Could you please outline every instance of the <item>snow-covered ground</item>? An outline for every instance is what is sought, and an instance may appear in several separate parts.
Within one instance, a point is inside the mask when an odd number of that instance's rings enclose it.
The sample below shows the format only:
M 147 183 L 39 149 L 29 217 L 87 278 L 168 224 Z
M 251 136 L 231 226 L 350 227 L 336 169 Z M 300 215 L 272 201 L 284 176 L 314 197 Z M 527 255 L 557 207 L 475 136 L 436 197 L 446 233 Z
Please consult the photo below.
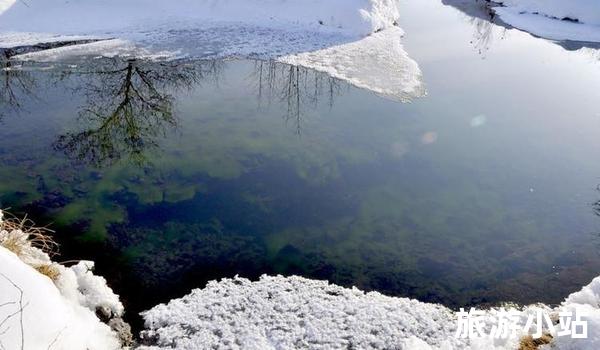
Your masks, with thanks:
M 52 262 L 47 254 L 30 244 L 32 237 L 18 229 L 4 229 L 0 226 L 0 349 L 31 350 L 47 349 L 60 350 L 104 350 L 121 349 L 121 341 L 117 333 L 96 316 L 98 312 L 106 317 L 113 328 L 126 331 L 127 326 L 119 319 L 124 311 L 119 299 L 107 285 L 105 279 L 92 273 L 93 263 L 82 261 L 69 268 Z M 46 275 L 39 272 L 43 267 L 46 271 Z M 2 220 L 2 214 L 0 210 L 0 224 Z M 11 251 L 4 247 L 11 247 Z
M 498 3 L 502 3 L 502 7 L 494 7 L 494 11 L 505 22 L 515 27 L 538 36 L 554 40 L 568 40 L 590 42 L 600 42 L 600 1 L 595 0 L 494 0 Z
M 142 337 L 155 344 L 141 347 L 146 350 L 218 348 L 241 349 L 403 349 L 409 350 L 456 349 L 487 350 L 518 349 L 524 331 L 518 331 L 515 337 L 501 338 L 484 337 L 476 339 L 456 338 L 457 314 L 445 307 L 403 298 L 388 297 L 375 292 L 365 293 L 357 289 L 347 289 L 324 282 L 297 277 L 265 276 L 254 282 L 241 278 L 227 279 L 209 283 L 206 288 L 196 290 L 184 297 L 156 307 L 143 314 L 147 329 Z M 554 309 L 541 304 L 506 310 L 516 312 L 516 318 L 523 324 L 540 309 L 555 319 L 562 312 L 568 311 L 586 314 L 581 319 L 588 322 L 588 339 L 574 339 L 569 336 L 555 336 L 551 349 L 596 350 L 600 348 L 600 276 L 580 291 L 569 296 L 563 304 Z M 495 326 L 500 327 L 494 312 L 488 311 L 484 314 L 486 335 Z M 534 333 L 535 325 L 528 333 Z
M 119 32 L 126 28 L 154 26 L 157 21 L 170 24 L 172 20 L 189 19 L 203 21 L 253 23 L 258 25 L 275 26 L 285 26 L 296 24 L 314 28 L 322 27 L 343 30 L 362 36 L 390 27 L 399 15 L 396 0 L 220 0 L 180 0 L 176 1 L 134 0 L 123 1 L 117 0 L 30 0 L 26 1 L 14 0 L 3 0 L 4 14 L 1 29 L 7 30 L 43 32 L 56 31 L 73 34 L 82 32 L 109 35 L 113 32 Z
M 0 0 L 0 46 L 5 48 L 44 42 L 86 38 L 113 39 L 82 45 L 63 47 L 29 54 L 16 58 L 45 61 L 99 56 L 132 55 L 150 58 L 181 57 L 206 58 L 229 58 L 234 57 L 268 59 L 276 59 L 320 70 L 355 85 L 381 93 L 388 97 L 403 100 L 422 95 L 424 90 L 418 65 L 406 53 L 401 42 L 404 33 L 397 25 L 400 10 L 399 0 L 188 0 L 168 1 L 146 0 L 70 0 Z

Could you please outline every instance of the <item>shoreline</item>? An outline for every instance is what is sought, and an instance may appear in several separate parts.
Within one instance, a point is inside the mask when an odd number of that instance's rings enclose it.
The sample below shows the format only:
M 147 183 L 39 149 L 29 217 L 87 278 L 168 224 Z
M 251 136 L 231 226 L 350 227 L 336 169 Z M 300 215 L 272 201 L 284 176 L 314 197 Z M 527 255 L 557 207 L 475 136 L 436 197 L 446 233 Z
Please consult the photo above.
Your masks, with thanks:
M 507 304 L 502 307 L 515 314 L 522 324 L 534 313 L 542 311 L 548 314 L 558 328 L 559 315 L 563 312 L 585 310 L 584 320 L 590 323 L 588 340 L 559 337 L 550 329 L 540 338 L 530 337 L 535 329 L 522 330 L 511 337 L 497 339 L 490 337 L 473 339 L 456 337 L 459 313 L 441 305 L 422 302 L 408 298 L 386 296 L 378 292 L 364 292 L 356 288 L 344 288 L 328 282 L 293 276 L 263 276 L 257 281 L 236 277 L 209 282 L 205 288 L 193 290 L 186 296 L 157 305 L 141 314 L 145 321 L 145 329 L 135 338 L 122 317 L 126 310 L 102 277 L 93 274 L 93 262 L 82 261 L 70 268 L 53 262 L 48 254 L 53 246 L 48 237 L 44 238 L 43 245 L 38 245 L 44 232 L 13 219 L 0 221 L 0 273 L 9 283 L 0 284 L 3 295 L 12 295 L 10 291 L 21 290 L 21 305 L 31 302 L 35 311 L 18 310 L 25 319 L 22 338 L 13 337 L 12 341 L 28 340 L 29 330 L 35 329 L 34 337 L 41 344 L 54 343 L 58 349 L 85 346 L 91 349 L 135 349 L 146 350 L 219 347 L 259 349 L 280 348 L 344 348 L 351 347 L 381 349 L 390 348 L 429 350 L 440 349 L 525 349 L 532 344 L 536 346 L 551 343 L 554 349 L 596 349 L 600 342 L 600 332 L 593 326 L 600 326 L 600 276 L 557 306 L 551 307 L 541 303 L 524 306 Z M 497 323 L 497 308 L 481 309 L 486 332 L 492 332 Z M 57 314 L 43 315 L 56 306 L 65 308 Z

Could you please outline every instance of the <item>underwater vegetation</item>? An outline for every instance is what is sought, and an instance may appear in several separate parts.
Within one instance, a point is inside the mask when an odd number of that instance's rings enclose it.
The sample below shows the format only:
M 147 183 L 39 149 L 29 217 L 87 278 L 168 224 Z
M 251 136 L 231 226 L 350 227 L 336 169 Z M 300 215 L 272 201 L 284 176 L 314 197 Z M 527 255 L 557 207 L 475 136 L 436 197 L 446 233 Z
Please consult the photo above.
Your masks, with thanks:
M 182 294 L 210 280 L 237 274 L 255 279 L 263 273 L 307 276 L 341 284 L 455 306 L 511 300 L 524 303 L 533 300 L 557 301 L 595 273 L 599 255 L 587 245 L 596 225 L 592 209 L 558 203 L 554 198 L 568 198 L 572 189 L 557 185 L 553 178 L 538 182 L 535 193 L 521 185 L 522 180 L 538 174 L 528 157 L 519 157 L 519 142 L 502 146 L 517 156 L 510 160 L 518 175 L 502 175 L 503 160 L 487 157 L 502 142 L 483 126 L 485 117 L 458 126 L 449 119 L 433 120 L 428 104 L 403 105 L 383 100 L 314 71 L 271 62 L 251 61 L 183 61 L 163 62 L 111 59 L 102 59 L 55 67 L 28 64 L 3 79 L 13 80 L 22 71 L 28 82 L 0 105 L 6 128 L 0 131 L 0 205 L 17 214 L 29 213 L 37 222 L 57 230 L 65 259 L 94 258 L 99 274 L 106 275 L 134 312 Z M 148 287 L 156 291 L 151 297 L 127 299 Z M 535 286 L 543 282 L 552 285 L 552 294 Z M 580 238 L 572 239 L 563 232 L 575 232 Z M 550 241 L 556 254 L 546 254 Z

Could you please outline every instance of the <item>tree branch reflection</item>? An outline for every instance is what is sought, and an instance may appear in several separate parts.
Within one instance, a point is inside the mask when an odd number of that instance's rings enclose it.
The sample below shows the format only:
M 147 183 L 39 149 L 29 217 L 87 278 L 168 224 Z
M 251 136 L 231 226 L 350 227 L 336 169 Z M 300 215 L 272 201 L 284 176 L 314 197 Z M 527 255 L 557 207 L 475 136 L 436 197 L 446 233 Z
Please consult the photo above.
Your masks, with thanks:
M 498 18 L 490 7 L 489 1 L 479 0 L 466 1 L 464 0 L 442 0 L 443 4 L 453 7 L 462 12 L 468 17 L 468 21 L 473 27 L 474 31 L 471 43 L 480 55 L 485 56 L 486 52 L 490 49 L 496 36 L 496 32 L 499 32 L 498 36 L 500 40 L 504 39 L 507 29 L 511 27 Z
M 315 108 L 325 97 L 329 106 L 333 106 L 335 98 L 341 94 L 343 85 L 340 81 L 325 74 L 303 67 L 284 64 L 273 61 L 257 61 L 251 78 L 255 81 L 259 106 L 263 104 L 265 99 L 270 103 L 274 98 L 284 103 L 286 107 L 284 118 L 286 122 L 293 122 L 298 136 L 302 131 L 302 117 L 306 108 Z
M 165 136 L 167 130 L 176 127 L 177 121 L 174 111 L 174 95 L 177 91 L 190 89 L 206 75 L 214 75 L 218 73 L 220 64 L 216 62 L 157 62 L 133 59 L 125 61 L 115 59 L 98 62 L 93 70 L 69 72 L 80 77 L 78 89 L 82 89 L 86 102 L 80 111 L 79 117 L 86 124 L 91 126 L 82 131 L 60 135 L 54 145 L 55 149 L 62 151 L 69 156 L 78 160 L 98 166 L 110 165 L 123 158 L 127 158 L 135 163 L 141 164 L 146 161 L 146 151 L 158 146 L 158 139 Z
M 11 54 L 10 50 L 0 51 L 0 121 L 6 113 L 18 113 L 23 106 L 21 99 L 25 96 L 33 96 L 33 91 L 35 88 L 35 81 L 31 74 L 25 70 L 21 69 L 21 67 L 11 60 Z

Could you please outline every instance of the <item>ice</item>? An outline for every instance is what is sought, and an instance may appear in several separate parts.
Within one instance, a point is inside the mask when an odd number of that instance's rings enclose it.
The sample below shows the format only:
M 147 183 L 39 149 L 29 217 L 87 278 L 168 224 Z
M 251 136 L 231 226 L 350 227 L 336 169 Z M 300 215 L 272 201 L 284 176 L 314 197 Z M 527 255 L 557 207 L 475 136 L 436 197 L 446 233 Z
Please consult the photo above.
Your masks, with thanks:
M 103 41 L 28 53 L 14 58 L 41 61 L 54 61 L 103 56 L 118 56 L 157 59 L 190 57 L 203 59 L 238 58 L 272 59 L 317 69 L 362 88 L 369 89 L 387 97 L 403 101 L 423 95 L 424 89 L 418 64 L 408 56 L 401 43 L 403 32 L 397 25 L 400 9 L 399 0 L 189 0 L 169 1 L 135 0 L 126 1 L 108 0 L 85 1 L 81 0 L 29 0 L 25 3 L 13 0 L 0 0 L 0 47 L 12 47 L 43 42 L 65 41 L 75 39 L 107 39 Z
M 403 33 L 400 28 L 390 28 L 381 32 L 375 33 L 359 41 L 358 41 L 312 52 L 284 56 L 277 59 L 282 62 L 294 65 L 298 65 L 324 72 L 333 77 L 349 82 L 355 86 L 365 88 L 387 97 L 404 101 L 409 101 L 415 97 L 422 96 L 425 92 L 422 82 L 421 72 L 417 63 L 409 57 L 402 45 L 401 40 Z
M 503 0 L 497 2 L 502 3 L 503 7 L 494 7 L 494 11 L 505 22 L 517 28 L 548 39 L 557 40 L 566 40 L 590 42 L 600 42 L 600 2 L 596 0 L 573 0 L 569 1 L 559 0 Z

